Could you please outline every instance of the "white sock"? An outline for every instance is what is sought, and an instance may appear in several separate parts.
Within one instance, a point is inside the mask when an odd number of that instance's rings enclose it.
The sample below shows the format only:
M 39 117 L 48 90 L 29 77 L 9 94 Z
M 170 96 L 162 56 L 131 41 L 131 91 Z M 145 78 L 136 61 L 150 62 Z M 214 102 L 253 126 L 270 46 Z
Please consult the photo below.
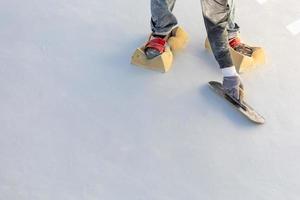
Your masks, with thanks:
M 233 67 L 229 67 L 221 69 L 222 71 L 222 73 L 224 77 L 239 76 L 239 75 L 236 70 L 235 66 L 231 66 Z

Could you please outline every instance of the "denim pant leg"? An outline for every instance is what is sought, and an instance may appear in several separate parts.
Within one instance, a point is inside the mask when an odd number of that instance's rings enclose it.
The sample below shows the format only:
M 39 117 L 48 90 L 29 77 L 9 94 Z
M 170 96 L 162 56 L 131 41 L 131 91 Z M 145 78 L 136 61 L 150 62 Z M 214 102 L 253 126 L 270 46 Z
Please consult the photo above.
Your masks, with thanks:
M 207 32 L 208 38 L 210 42 L 213 53 L 216 59 L 219 64 L 220 68 L 224 68 L 234 66 L 231 58 L 229 49 L 228 44 L 228 34 L 227 32 L 228 20 L 230 12 L 228 5 L 228 0 L 201 0 L 202 10 L 205 24 Z
M 178 23 L 176 18 L 173 14 L 172 11 L 174 7 L 175 3 L 176 0 L 151 0 L 151 16 L 152 14 L 151 21 L 151 28 L 153 33 L 157 35 L 167 35 Z
M 239 31 L 239 27 L 235 22 L 235 0 L 228 0 L 228 4 L 230 11 L 229 9 L 230 14 L 229 14 L 227 30 L 228 32 L 228 39 L 230 39 L 238 36 Z

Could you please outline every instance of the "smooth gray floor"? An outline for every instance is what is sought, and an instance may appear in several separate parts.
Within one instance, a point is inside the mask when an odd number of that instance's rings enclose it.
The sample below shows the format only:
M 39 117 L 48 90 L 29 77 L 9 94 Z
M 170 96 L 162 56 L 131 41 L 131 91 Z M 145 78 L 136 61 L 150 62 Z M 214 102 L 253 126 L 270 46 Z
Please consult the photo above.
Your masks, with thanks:
M 199 0 L 180 0 L 174 9 L 180 22 L 190 34 L 190 43 L 185 51 L 177 55 L 173 68 L 169 73 L 163 74 L 134 67 L 129 64 L 132 52 L 146 39 L 149 29 L 149 1 L 53 0 L 0 0 L 0 200 L 289 200 L 300 200 L 300 131 L 299 117 L 300 87 L 298 82 L 300 69 L 300 33 L 290 32 L 287 26 L 300 19 L 300 0 L 238 1 L 238 22 L 242 28 L 242 38 L 252 44 L 259 44 L 265 47 L 268 58 L 267 64 L 242 75 L 247 92 L 247 101 L 267 118 L 264 126 L 255 126 L 244 118 L 229 105 L 209 90 L 207 82 L 211 80 L 221 80 L 221 74 L 212 56 L 203 49 L 205 34 Z

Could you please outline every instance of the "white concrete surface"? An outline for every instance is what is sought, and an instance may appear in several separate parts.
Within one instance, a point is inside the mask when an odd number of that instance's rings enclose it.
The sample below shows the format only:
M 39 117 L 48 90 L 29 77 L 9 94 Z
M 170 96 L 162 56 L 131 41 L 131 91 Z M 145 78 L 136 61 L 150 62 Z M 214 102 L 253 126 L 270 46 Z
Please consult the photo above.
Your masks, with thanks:
M 288 25 L 287 28 L 293 35 L 295 35 L 299 33 L 300 33 L 300 19 Z
M 245 40 L 266 47 L 268 63 L 242 76 L 247 92 L 247 101 L 266 117 L 266 124 L 262 126 L 253 125 L 208 89 L 207 82 L 211 80 L 221 80 L 221 74 L 212 56 L 203 49 L 205 35 L 199 0 L 178 1 L 175 11 L 180 22 L 190 34 L 191 40 L 186 50 L 177 56 L 173 69 L 165 74 L 140 69 L 129 64 L 131 54 L 145 39 L 149 31 L 149 1 L 53 0 L 0 0 L 0 200 L 200 200 L 300 200 L 300 131 L 299 116 L 300 88 L 299 84 L 300 60 L 300 35 L 289 32 L 287 26 L 300 18 L 300 2 L 296 0 L 270 0 L 261 5 L 255 1 L 238 0 L 238 22 L 242 28 L 242 35 Z

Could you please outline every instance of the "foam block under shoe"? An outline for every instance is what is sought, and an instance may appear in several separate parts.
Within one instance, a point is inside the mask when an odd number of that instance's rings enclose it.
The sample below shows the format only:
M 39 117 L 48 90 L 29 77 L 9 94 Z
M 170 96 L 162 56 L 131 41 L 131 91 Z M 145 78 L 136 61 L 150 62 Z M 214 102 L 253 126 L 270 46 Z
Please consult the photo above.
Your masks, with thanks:
M 171 32 L 170 36 L 167 41 L 168 45 L 165 50 L 162 54 L 151 59 L 148 59 L 145 53 L 145 44 L 141 47 L 137 49 L 136 50 L 132 56 L 131 61 L 132 64 L 148 69 L 158 71 L 163 73 L 167 72 L 171 69 L 173 61 L 174 55 L 173 57 L 173 52 L 181 50 L 186 46 L 188 40 L 188 36 L 186 32 L 181 27 L 177 27 Z
M 229 46 L 231 57 L 233 61 L 233 63 L 239 73 L 242 73 L 248 70 L 254 69 L 256 65 L 260 65 L 265 63 L 265 53 L 262 47 L 249 47 L 251 48 L 253 52 L 251 56 L 244 55 L 239 52 L 234 50 L 234 49 Z M 205 42 L 205 48 L 211 51 L 211 47 L 207 37 L 206 39 Z
M 166 47 L 165 52 L 160 55 L 155 57 L 151 59 L 148 59 L 144 51 L 144 46 L 138 48 L 134 53 L 131 60 L 131 64 L 133 64 L 137 66 L 144 67 L 142 68 L 158 71 L 164 73 L 169 71 L 171 68 L 173 61 L 173 55 L 169 47 Z
M 172 30 L 171 34 L 167 42 L 168 42 L 169 45 L 172 51 L 172 52 L 176 52 L 181 50 L 185 48 L 188 42 L 189 38 L 187 32 L 181 27 L 177 27 Z

